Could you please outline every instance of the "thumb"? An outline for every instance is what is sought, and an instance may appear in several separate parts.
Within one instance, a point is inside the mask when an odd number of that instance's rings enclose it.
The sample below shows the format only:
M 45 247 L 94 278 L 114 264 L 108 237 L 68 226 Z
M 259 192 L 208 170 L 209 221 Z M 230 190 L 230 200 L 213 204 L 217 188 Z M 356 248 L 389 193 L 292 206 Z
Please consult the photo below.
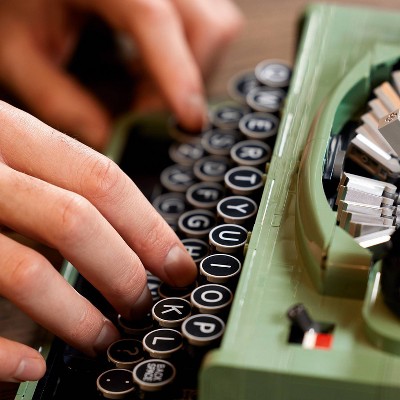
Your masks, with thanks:
M 4 338 L 0 338 L 0 381 L 11 382 L 20 382 L 40 379 L 45 373 L 46 365 L 42 356 L 35 350 L 27 346 Z

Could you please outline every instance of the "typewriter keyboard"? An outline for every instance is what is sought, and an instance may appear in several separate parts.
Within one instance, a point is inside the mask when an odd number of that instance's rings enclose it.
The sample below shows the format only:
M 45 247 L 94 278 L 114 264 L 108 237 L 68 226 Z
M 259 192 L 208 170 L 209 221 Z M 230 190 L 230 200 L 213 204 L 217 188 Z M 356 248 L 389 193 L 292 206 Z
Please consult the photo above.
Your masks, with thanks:
M 159 190 L 151 199 L 154 206 L 179 236 L 198 267 L 198 279 L 192 286 L 184 288 L 170 287 L 148 273 L 148 284 L 153 295 L 154 305 L 146 320 L 134 323 L 117 316 L 96 290 L 79 276 L 77 288 L 108 316 L 120 328 L 122 339 L 112 344 L 105 355 L 97 359 L 91 359 L 64 345 L 61 370 L 53 395 L 55 399 L 79 398 L 92 399 L 197 399 L 197 375 L 204 356 L 208 351 L 218 346 L 223 336 L 244 259 L 245 249 L 256 215 L 266 176 L 266 166 L 271 158 L 279 124 L 279 120 L 292 70 L 286 63 L 276 60 L 267 60 L 258 64 L 254 71 L 237 74 L 229 84 L 230 99 L 210 106 L 210 124 L 200 135 L 194 136 L 184 132 L 172 121 L 169 127 L 172 139 L 168 154 L 169 165 L 164 168 L 159 176 Z

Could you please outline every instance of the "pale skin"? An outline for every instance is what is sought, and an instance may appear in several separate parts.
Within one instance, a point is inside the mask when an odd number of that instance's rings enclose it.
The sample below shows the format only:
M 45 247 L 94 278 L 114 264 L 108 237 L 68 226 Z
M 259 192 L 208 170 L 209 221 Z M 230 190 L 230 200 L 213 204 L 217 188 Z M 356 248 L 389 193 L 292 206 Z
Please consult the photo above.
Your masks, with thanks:
M 0 40 L 0 79 L 39 119 L 0 101 L 0 224 L 57 249 L 67 259 L 105 296 L 124 318 L 139 318 L 149 310 L 152 300 L 146 284 L 145 268 L 171 285 L 185 286 L 196 278 L 196 267 L 176 235 L 155 211 L 135 185 L 113 162 L 90 147 L 103 148 L 109 139 L 111 122 L 107 112 L 96 99 L 62 69 L 72 53 L 86 12 L 98 14 L 112 27 L 132 37 L 148 73 L 158 92 L 183 126 L 191 130 L 198 130 L 204 122 L 205 110 L 203 79 L 209 72 L 221 51 L 237 33 L 242 23 L 240 14 L 233 4 L 225 0 L 10 0 L 0 2 L 0 37 L 8 40 Z M 118 331 L 97 309 L 68 285 L 44 256 L 0 233 L 0 295 L 10 300 L 36 321 L 75 347 L 91 355 L 103 352 L 110 343 L 118 338 Z M 0 338 L 0 381 L 16 382 L 39 379 L 45 373 L 45 362 L 37 351 L 23 344 Z M 89 147 L 50 126 L 78 136 Z
M 101 17 L 115 29 L 133 40 L 149 78 L 156 88 L 152 91 L 158 99 L 165 101 L 182 125 L 189 130 L 198 130 L 204 121 L 205 110 L 203 79 L 210 71 L 228 42 L 236 35 L 241 24 L 240 14 L 228 0 L 99 0 L 8 0 L 0 2 L 0 37 L 8 39 L 0 42 L 0 80 L 27 105 L 29 111 L 50 125 L 77 136 L 82 141 L 97 149 L 102 149 L 109 139 L 111 123 L 109 114 L 94 97 L 62 69 L 69 59 L 75 47 L 86 12 L 96 14 Z M 149 102 L 142 98 L 139 102 Z

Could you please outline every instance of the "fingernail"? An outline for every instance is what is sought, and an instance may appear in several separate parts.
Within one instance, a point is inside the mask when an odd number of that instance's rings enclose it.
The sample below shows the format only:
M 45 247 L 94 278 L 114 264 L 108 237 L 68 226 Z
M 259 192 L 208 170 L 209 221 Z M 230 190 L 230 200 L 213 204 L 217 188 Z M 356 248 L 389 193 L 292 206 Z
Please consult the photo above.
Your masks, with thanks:
M 98 354 L 105 352 L 109 345 L 115 341 L 119 339 L 120 336 L 118 330 L 114 326 L 109 320 L 105 319 L 103 326 L 97 338 L 94 343 L 93 347 L 94 351 Z
M 44 375 L 46 367 L 45 363 L 43 358 L 25 358 L 21 360 L 21 361 L 14 375 L 13 379 L 17 382 L 30 381 L 34 381 L 40 379 Z
M 150 291 L 147 285 L 148 284 L 146 284 L 141 294 L 133 306 L 132 311 L 131 309 L 130 318 L 131 320 L 136 321 L 140 320 L 146 317 L 146 316 L 150 311 L 153 304 L 153 299 Z
M 186 286 L 192 283 L 196 278 L 197 272 L 197 268 L 193 260 L 189 254 L 183 249 L 177 245 L 172 247 L 167 256 L 164 263 L 164 268 L 165 272 L 169 279 L 172 285 L 177 287 Z

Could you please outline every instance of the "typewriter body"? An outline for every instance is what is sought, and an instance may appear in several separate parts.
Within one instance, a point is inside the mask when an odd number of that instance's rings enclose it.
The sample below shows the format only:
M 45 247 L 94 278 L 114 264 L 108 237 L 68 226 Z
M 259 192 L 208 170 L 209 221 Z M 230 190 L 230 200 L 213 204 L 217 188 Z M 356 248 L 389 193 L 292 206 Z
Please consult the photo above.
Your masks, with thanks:
M 356 240 L 337 224 L 337 212 L 333 210 L 323 185 L 323 175 L 328 162 L 330 143 L 347 125 L 362 114 L 376 86 L 389 79 L 393 70 L 400 61 L 400 13 L 366 8 L 347 7 L 325 4 L 316 4 L 308 7 L 302 21 L 302 32 L 292 77 L 272 157 L 266 168 L 266 179 L 256 219 L 246 246 L 243 266 L 221 344 L 205 356 L 198 374 L 199 400 L 263 399 L 290 400 L 342 399 L 347 400 L 397 400 L 400 394 L 400 320 L 384 304 L 379 284 L 381 262 L 370 249 L 363 248 Z M 134 132 L 148 130 L 150 135 L 163 129 L 154 129 L 154 121 L 129 116 L 118 125 L 115 139 L 109 150 L 109 156 L 124 167 L 124 152 Z M 50 398 L 44 383 L 21 384 L 16 400 Z M 49 342 L 43 346 L 43 353 L 48 356 L 48 382 L 55 380 L 57 359 L 54 355 L 57 343 Z M 62 273 L 73 285 L 79 276 L 71 264 L 66 263 Z M 301 326 L 309 324 L 305 334 L 301 332 Z M 149 177 L 143 179 L 144 185 L 149 185 Z
M 373 88 L 390 77 L 391 71 L 399 59 L 397 14 L 368 9 L 316 5 L 310 7 L 305 17 L 303 34 L 283 118 L 260 209 L 247 252 L 245 265 L 228 327 L 221 348 L 209 356 L 202 371 L 201 388 L 205 398 L 230 399 L 234 398 L 309 399 L 325 398 L 360 399 L 395 399 L 400 391 L 398 376 L 400 369 L 399 349 L 400 329 L 399 320 L 387 310 L 376 288 L 376 270 L 371 269 L 373 259 L 370 251 L 363 248 L 336 224 L 336 215 L 328 203 L 322 184 L 322 178 L 330 137 L 340 132 L 344 125 L 362 111 L 369 99 Z M 331 344 L 313 350 L 289 343 L 290 327 L 285 311 L 297 303 L 305 304 L 315 320 L 333 325 Z

